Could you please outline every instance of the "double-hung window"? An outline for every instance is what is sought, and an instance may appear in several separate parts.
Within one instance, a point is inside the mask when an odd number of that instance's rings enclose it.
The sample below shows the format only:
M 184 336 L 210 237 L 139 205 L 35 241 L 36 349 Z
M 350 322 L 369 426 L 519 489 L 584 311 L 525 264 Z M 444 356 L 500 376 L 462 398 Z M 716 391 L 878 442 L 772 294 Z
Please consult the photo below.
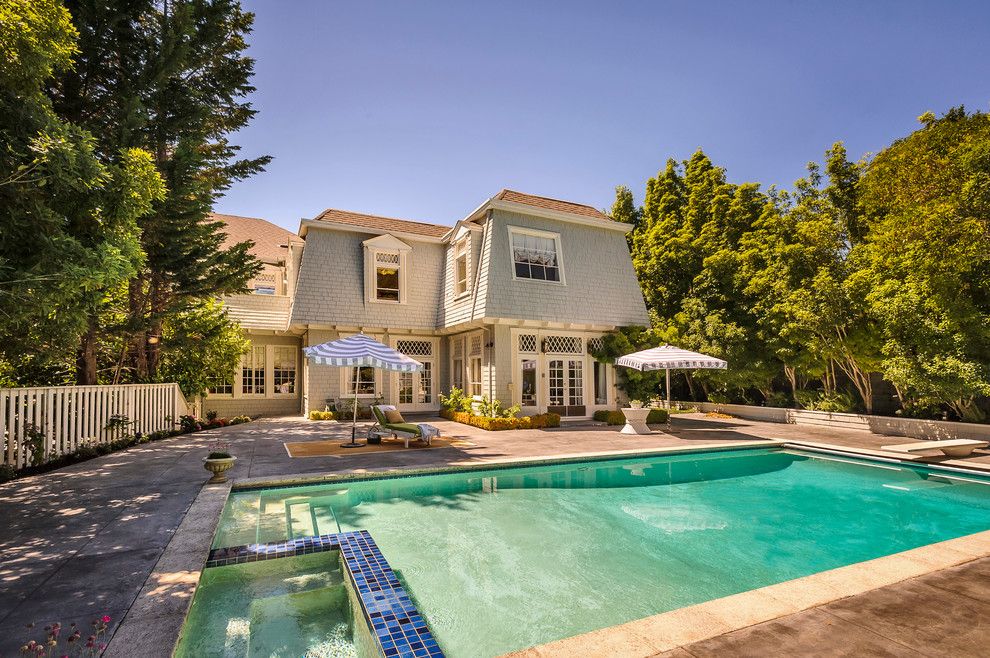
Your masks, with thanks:
M 557 282 L 563 282 L 563 277 L 559 234 L 514 227 L 509 227 L 511 249 L 514 269 L 513 274 L 515 279 L 526 279 Z
M 242 394 L 249 395 L 265 395 L 265 389 L 266 347 L 263 345 L 254 345 L 250 349 L 242 358 Z
M 470 243 L 469 238 L 464 238 L 456 243 L 454 251 L 454 288 L 455 296 L 459 296 L 469 291 L 470 287 L 470 270 L 469 261 Z
M 292 346 L 276 346 L 274 349 L 274 365 L 273 376 L 274 392 L 280 394 L 291 394 L 295 393 L 296 372 L 297 367 L 296 363 L 297 349 Z
M 376 389 L 375 368 L 368 366 L 354 367 L 350 369 L 347 395 L 375 395 Z
M 375 300 L 382 301 L 400 302 L 401 263 L 401 254 L 397 252 L 375 252 Z

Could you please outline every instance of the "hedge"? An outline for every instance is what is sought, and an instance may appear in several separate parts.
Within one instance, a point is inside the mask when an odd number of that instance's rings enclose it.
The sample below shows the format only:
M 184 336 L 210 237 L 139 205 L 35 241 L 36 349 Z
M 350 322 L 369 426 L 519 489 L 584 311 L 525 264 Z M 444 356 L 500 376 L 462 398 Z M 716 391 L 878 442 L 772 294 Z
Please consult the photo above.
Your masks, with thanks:
M 625 424 L 625 416 L 621 411 L 615 410 L 598 410 L 593 415 L 593 420 L 600 422 L 604 422 L 610 425 L 621 425 Z M 650 409 L 647 419 L 647 424 L 663 424 L 667 422 L 669 417 L 668 411 L 663 409 Z
M 444 409 L 439 413 L 444 418 L 490 431 L 495 431 L 515 429 L 538 429 L 560 426 L 560 415 L 552 413 L 531 416 L 500 418 L 478 416 L 467 412 L 453 411 Z
M 334 412 L 330 411 L 311 410 L 309 413 L 309 420 L 315 421 L 322 420 L 334 420 L 335 416 Z

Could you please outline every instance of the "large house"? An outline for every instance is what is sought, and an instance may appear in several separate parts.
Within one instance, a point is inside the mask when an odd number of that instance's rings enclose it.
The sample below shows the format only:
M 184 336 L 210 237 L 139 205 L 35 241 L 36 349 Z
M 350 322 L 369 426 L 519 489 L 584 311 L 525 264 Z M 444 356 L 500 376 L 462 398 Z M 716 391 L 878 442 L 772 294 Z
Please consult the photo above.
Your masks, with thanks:
M 395 219 L 333 209 L 301 222 L 298 236 L 261 219 L 216 215 L 226 223 L 229 242 L 255 240 L 254 251 L 265 267 L 250 285 L 252 294 L 225 298 L 230 314 L 240 322 L 252 344 L 237 372 L 211 389 L 203 408 L 222 414 L 296 414 L 324 408 L 354 394 L 368 402 L 380 398 L 406 412 L 439 410 L 438 394 L 456 386 L 473 395 L 498 398 L 504 405 L 521 404 L 524 414 L 551 411 L 570 417 L 583 417 L 617 404 L 614 367 L 597 362 L 588 354 L 605 333 L 623 326 L 648 324 L 647 311 L 628 252 L 625 234 L 631 229 L 590 206 L 503 190 L 452 226 Z M 363 331 L 424 363 L 419 373 L 388 373 L 369 368 L 338 368 L 307 363 L 300 348 Z

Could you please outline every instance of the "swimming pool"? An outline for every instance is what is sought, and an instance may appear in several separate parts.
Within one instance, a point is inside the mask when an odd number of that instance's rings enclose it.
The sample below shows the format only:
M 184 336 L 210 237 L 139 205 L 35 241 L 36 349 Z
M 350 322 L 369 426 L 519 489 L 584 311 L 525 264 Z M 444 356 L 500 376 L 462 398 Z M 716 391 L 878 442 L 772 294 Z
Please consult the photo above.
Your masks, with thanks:
M 360 529 L 368 530 L 414 599 L 444 650 L 451 656 L 491 656 L 936 542 L 990 529 L 990 483 L 989 479 L 916 467 L 786 449 L 749 449 L 617 459 L 233 492 L 221 519 L 214 546 L 224 547 Z

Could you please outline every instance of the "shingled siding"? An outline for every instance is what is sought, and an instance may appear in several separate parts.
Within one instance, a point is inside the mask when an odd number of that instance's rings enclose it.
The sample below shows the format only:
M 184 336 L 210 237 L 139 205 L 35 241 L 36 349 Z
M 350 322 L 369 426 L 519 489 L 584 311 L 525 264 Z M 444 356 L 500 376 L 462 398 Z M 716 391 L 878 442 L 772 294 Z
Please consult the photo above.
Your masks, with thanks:
M 291 325 L 313 324 L 367 326 L 434 330 L 437 322 L 437 310 L 442 301 L 444 254 L 444 246 L 438 243 L 422 242 L 403 238 L 412 248 L 408 261 L 408 303 L 401 305 L 369 302 L 365 301 L 363 242 L 375 235 L 355 232 L 313 228 L 307 235 L 292 314 Z
M 622 326 L 648 324 L 648 317 L 623 232 L 499 211 L 495 211 L 487 239 L 490 244 L 490 262 L 485 262 L 488 274 L 487 298 L 484 315 L 491 318 L 506 318 Z M 513 264 L 510 248 L 509 225 L 559 233 L 562 253 L 561 261 L 566 285 L 513 278 Z
M 472 320 L 471 312 L 478 294 L 478 269 L 481 263 L 483 244 L 483 231 L 473 231 L 471 235 L 471 245 L 469 267 L 469 278 L 470 294 L 455 299 L 455 286 L 454 256 L 456 244 L 452 243 L 445 246 L 444 285 L 444 303 L 438 309 L 437 325 L 441 327 L 452 326 Z

